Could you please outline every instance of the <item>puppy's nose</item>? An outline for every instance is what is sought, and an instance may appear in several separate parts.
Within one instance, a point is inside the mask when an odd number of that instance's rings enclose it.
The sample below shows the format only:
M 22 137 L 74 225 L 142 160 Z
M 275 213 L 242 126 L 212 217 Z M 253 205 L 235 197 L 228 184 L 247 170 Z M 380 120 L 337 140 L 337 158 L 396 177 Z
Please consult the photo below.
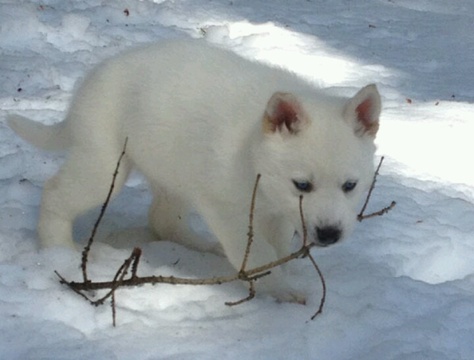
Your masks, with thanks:
M 325 227 L 316 227 L 316 229 L 317 237 L 321 245 L 330 245 L 336 243 L 341 237 L 341 231 L 338 227 L 332 226 L 327 226 Z

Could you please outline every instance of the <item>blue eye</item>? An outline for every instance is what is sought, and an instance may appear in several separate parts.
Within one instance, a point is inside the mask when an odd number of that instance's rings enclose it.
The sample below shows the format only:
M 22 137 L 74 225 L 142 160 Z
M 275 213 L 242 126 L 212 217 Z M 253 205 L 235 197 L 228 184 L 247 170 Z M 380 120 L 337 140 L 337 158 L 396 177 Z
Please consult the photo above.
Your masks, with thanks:
M 347 193 L 353 191 L 357 184 L 357 181 L 347 181 L 342 185 L 342 189 L 344 193 Z
M 302 180 L 293 180 L 293 183 L 297 190 L 301 192 L 305 192 L 307 193 L 312 191 L 313 189 L 313 185 L 311 182 Z

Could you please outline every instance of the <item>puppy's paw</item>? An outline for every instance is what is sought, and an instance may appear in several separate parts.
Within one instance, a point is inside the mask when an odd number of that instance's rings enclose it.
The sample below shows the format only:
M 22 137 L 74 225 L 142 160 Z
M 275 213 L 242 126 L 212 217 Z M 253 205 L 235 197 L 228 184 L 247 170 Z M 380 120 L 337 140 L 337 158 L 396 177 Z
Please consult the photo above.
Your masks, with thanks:
M 288 282 L 282 278 L 274 277 L 273 274 L 269 276 L 261 279 L 257 282 L 257 292 L 262 291 L 276 299 L 277 302 L 284 303 L 297 303 L 302 305 L 306 305 L 306 294 L 296 289 Z
M 302 305 L 306 305 L 306 295 L 302 293 L 292 289 L 293 290 L 281 291 L 280 291 L 276 293 L 271 293 L 271 295 L 275 298 L 277 302 L 282 303 L 296 303 Z

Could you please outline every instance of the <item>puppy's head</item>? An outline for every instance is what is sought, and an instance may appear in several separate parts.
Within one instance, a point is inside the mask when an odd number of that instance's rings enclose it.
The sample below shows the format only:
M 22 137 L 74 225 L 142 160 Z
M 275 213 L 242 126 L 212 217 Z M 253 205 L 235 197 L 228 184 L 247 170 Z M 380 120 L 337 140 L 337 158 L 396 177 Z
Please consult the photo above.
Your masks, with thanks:
M 357 211 L 362 197 L 370 185 L 374 170 L 373 159 L 375 150 L 374 139 L 378 130 L 381 107 L 380 96 L 375 85 L 368 85 L 362 89 L 352 98 L 346 99 L 309 94 L 275 93 L 268 102 L 263 118 L 263 136 L 253 155 L 255 160 L 255 171 L 263 174 L 259 190 L 270 205 L 268 209 L 291 220 L 297 231 L 302 232 L 299 209 L 299 197 L 303 195 L 303 211 L 310 241 L 320 246 L 327 246 L 338 242 L 349 235 L 355 223 Z

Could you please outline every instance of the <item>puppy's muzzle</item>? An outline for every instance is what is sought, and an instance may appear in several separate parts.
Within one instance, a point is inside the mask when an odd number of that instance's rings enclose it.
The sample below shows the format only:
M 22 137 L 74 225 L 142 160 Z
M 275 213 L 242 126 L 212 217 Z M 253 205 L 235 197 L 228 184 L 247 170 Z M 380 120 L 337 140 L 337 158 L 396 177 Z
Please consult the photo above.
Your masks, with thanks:
M 317 245 L 324 246 L 328 246 L 336 243 L 340 240 L 342 236 L 342 232 L 340 228 L 336 226 L 327 226 L 323 227 L 316 227 L 316 232 L 315 230 Z

